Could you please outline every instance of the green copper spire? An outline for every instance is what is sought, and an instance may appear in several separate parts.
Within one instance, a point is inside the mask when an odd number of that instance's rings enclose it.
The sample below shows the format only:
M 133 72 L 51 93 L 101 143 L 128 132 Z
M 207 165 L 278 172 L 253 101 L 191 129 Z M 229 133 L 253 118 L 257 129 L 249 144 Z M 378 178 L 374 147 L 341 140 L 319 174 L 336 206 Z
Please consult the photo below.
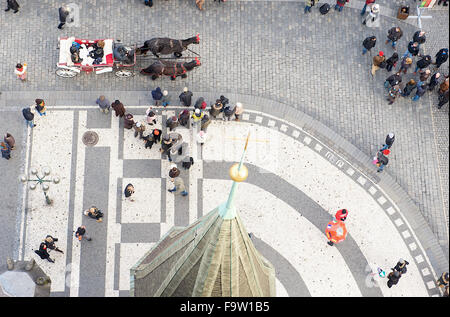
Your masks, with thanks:
M 243 153 L 242 154 L 240 162 L 233 165 L 229 170 L 229 174 L 233 182 L 229 196 L 227 202 L 219 206 L 219 215 L 224 219 L 231 219 L 235 218 L 236 214 L 236 210 L 233 203 L 238 183 L 246 180 L 248 175 L 248 170 L 244 164 L 243 166 L 243 161 L 246 153 L 250 134 L 249 131 L 246 141 Z

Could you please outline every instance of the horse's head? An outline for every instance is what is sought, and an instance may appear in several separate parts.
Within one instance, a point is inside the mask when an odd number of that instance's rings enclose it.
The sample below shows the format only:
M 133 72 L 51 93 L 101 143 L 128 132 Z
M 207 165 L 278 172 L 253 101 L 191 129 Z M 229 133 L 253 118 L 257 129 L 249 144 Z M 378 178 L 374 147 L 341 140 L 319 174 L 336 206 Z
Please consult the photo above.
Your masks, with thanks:
M 193 43 L 195 44 L 199 44 L 200 40 L 199 34 L 197 34 L 195 38 L 197 40 Z
M 186 40 L 188 43 L 189 44 L 199 44 L 200 40 L 199 34 L 197 34 L 197 35 Z
M 196 67 L 200 66 L 201 64 L 201 63 L 198 58 L 195 58 L 195 59 L 189 62 L 184 63 L 184 65 L 187 71 L 189 71 Z

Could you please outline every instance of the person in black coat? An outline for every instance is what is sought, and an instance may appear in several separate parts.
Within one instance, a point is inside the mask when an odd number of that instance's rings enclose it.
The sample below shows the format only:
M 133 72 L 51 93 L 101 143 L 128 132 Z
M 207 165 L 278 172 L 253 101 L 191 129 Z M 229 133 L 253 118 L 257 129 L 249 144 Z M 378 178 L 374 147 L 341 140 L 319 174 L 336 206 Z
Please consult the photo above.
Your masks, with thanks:
M 133 185 L 130 183 L 125 187 L 124 192 L 124 194 L 126 198 L 132 197 L 131 196 L 133 193 L 134 195 L 135 190 Z M 134 200 L 130 198 L 130 201 L 134 201 Z
M 385 143 L 381 149 L 379 150 L 380 152 L 386 149 L 390 149 L 393 144 L 395 140 L 395 134 L 392 132 L 391 132 L 386 136 L 385 141 Z
M 439 84 L 440 73 L 438 72 L 432 75 L 429 83 L 428 86 L 429 91 L 433 91 L 435 87 Z
M 56 252 L 64 253 L 63 251 L 58 248 L 55 244 L 58 240 L 58 238 L 55 238 L 49 235 L 47 235 L 44 241 L 48 249 L 58 251 Z
M 404 274 L 407 272 L 407 267 L 405 266 L 409 265 L 409 262 L 401 258 L 400 258 L 396 265 L 392 270 L 398 271 L 399 272 L 403 275 Z
M 193 95 L 191 91 L 190 92 L 186 86 L 183 90 L 183 93 L 180 94 L 179 97 L 180 100 L 183 105 L 187 107 L 190 107 L 192 102 L 192 97 Z
M 401 79 L 400 73 L 395 73 L 387 78 L 384 84 L 385 88 L 389 88 L 400 84 L 402 81 L 402 77 Z
M 413 98 L 413 99 L 411 100 L 416 101 L 425 94 L 426 90 L 426 83 L 425 85 L 422 81 L 421 83 L 418 83 L 417 87 L 416 85 L 417 91 L 416 89 L 416 94 Z
M 377 154 L 378 164 L 379 162 L 379 167 L 377 171 L 378 172 L 382 172 L 384 168 L 388 163 L 389 161 L 387 157 L 387 156 L 384 155 L 382 151 L 379 151 Z
M 418 30 L 420 31 L 416 31 L 413 36 L 413 41 L 418 43 L 420 46 L 420 44 L 424 44 L 426 40 L 425 32 Z
M 60 24 L 58 25 L 58 29 L 62 29 L 62 28 L 66 23 L 67 18 L 69 15 L 71 11 L 71 9 L 70 8 L 66 6 L 61 6 L 63 7 L 60 7 L 58 11 L 59 11 L 59 18 Z
M 48 252 L 48 248 L 45 242 L 41 242 L 39 248 L 39 250 L 35 250 L 35 253 L 39 255 L 41 258 L 42 259 L 46 259 L 50 262 L 52 263 L 56 262 L 54 260 L 50 258 L 50 256 Z
M 367 53 L 367 51 L 370 51 L 376 44 L 376 40 L 377 40 L 375 36 L 368 36 L 363 42 L 363 49 L 362 53 L 363 55 Z
M 392 42 L 392 47 L 395 51 L 396 49 L 396 44 L 398 40 L 402 37 L 403 33 L 400 27 L 392 27 L 388 32 L 387 39 L 385 44 L 387 44 L 390 42 Z
M 155 102 L 155 106 L 158 106 L 163 96 L 163 94 L 160 87 L 157 87 L 155 90 L 151 91 L 152 97 Z
M 219 97 L 219 98 L 224 107 L 229 103 L 229 99 L 222 95 Z
M 407 49 L 403 56 L 403 58 L 406 57 L 411 57 L 420 55 L 419 52 L 420 51 L 419 44 L 416 42 L 413 41 L 409 42 Z
M 436 59 L 436 62 L 432 64 L 434 64 L 436 68 L 439 68 L 442 64 L 446 62 L 448 58 L 448 49 L 446 48 L 442 48 L 444 49 L 439 50 L 437 54 L 435 55 Z
M 414 89 L 416 88 L 417 84 L 415 80 L 413 79 L 411 79 L 405 86 L 403 90 L 402 91 L 402 96 L 405 97 L 409 96 Z
M 179 114 L 179 120 L 178 120 L 181 125 L 185 127 L 189 124 L 190 114 L 189 110 L 185 109 Z
M 388 277 L 387 285 L 390 289 L 393 285 L 396 285 L 399 281 L 401 277 L 401 273 L 392 269 L 393 270 L 392 272 L 388 274 L 387 279 Z
M 399 57 L 397 53 L 393 53 L 393 55 L 389 58 L 386 61 L 386 69 L 388 72 L 392 71 L 393 68 L 395 68 L 399 59 Z
M 439 102 L 437 108 L 440 109 L 442 108 L 442 106 L 449 102 L 449 90 L 448 90 L 444 93 L 439 95 L 439 99 L 438 97 Z
M 28 125 L 32 128 L 37 125 L 35 124 L 34 123 L 34 109 L 33 109 L 30 107 L 26 108 L 23 108 L 22 111 L 24 117 Z
M 6 12 L 10 10 L 10 9 L 14 10 L 13 13 L 17 13 L 18 12 L 20 7 L 16 0 L 7 0 L 7 9 L 3 10 Z
M 415 71 L 414 70 L 413 74 L 416 74 L 418 69 L 424 69 L 428 67 L 431 64 L 432 60 L 431 56 L 430 55 L 426 55 L 421 58 L 421 59 L 417 61 Z

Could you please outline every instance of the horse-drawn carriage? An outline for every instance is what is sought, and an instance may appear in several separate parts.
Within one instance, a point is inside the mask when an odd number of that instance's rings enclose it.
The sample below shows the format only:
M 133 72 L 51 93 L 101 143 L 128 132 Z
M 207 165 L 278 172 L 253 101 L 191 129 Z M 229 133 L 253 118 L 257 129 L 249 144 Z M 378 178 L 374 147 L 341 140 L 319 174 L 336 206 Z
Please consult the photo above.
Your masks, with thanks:
M 58 76 L 67 78 L 74 77 L 82 72 L 101 74 L 114 71 L 115 75 L 119 77 L 128 77 L 134 75 L 137 58 L 137 55 L 142 62 L 148 57 L 146 52 L 151 51 L 154 55 L 153 59 L 158 59 L 149 66 L 140 70 L 140 74 L 150 75 L 153 80 L 161 76 L 169 76 L 173 81 L 179 76 L 185 78 L 187 72 L 201 65 L 197 56 L 191 62 L 183 62 L 173 60 L 182 58 L 182 51 L 187 50 L 187 45 L 199 43 L 199 35 L 184 40 L 177 40 L 166 38 L 156 38 L 146 41 L 141 47 L 136 44 L 130 45 L 125 45 L 120 42 L 113 39 L 91 40 L 69 37 L 59 38 L 59 59 L 56 72 Z M 159 54 L 163 55 L 172 54 L 176 57 L 166 58 L 159 57 Z M 101 49 L 101 55 L 96 55 L 96 51 L 100 45 Z M 196 52 L 192 52 L 198 56 Z M 183 57 L 186 59 L 191 57 Z

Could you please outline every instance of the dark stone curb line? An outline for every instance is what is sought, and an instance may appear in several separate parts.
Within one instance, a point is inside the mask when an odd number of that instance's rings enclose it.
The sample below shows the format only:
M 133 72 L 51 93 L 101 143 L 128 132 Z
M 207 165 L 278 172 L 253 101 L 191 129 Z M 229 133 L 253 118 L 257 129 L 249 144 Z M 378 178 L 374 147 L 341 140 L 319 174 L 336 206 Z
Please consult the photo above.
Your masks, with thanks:
M 395 181 L 387 172 L 389 167 L 381 175 L 377 175 L 376 169 L 372 163 L 372 159 L 358 149 L 336 133 L 310 116 L 287 105 L 271 100 L 255 96 L 222 92 L 229 98 L 231 103 L 238 101 L 243 103 L 245 109 L 261 112 L 292 123 L 318 140 L 324 145 L 353 165 L 362 174 L 384 191 L 400 210 L 424 249 L 436 274 L 448 271 L 449 263 L 437 239 L 412 199 Z M 149 106 L 152 102 L 151 93 L 145 91 L 73 92 L 50 92 L 6 92 L 0 95 L 0 110 L 19 110 L 24 106 L 32 104 L 37 97 L 47 100 L 47 106 L 71 106 L 75 105 L 96 107 L 95 101 L 101 93 L 111 100 L 118 99 L 126 105 L 141 106 Z M 202 96 L 210 103 L 217 99 L 218 94 L 206 92 L 193 92 L 195 96 Z M 170 92 L 172 104 L 178 105 L 178 93 Z

